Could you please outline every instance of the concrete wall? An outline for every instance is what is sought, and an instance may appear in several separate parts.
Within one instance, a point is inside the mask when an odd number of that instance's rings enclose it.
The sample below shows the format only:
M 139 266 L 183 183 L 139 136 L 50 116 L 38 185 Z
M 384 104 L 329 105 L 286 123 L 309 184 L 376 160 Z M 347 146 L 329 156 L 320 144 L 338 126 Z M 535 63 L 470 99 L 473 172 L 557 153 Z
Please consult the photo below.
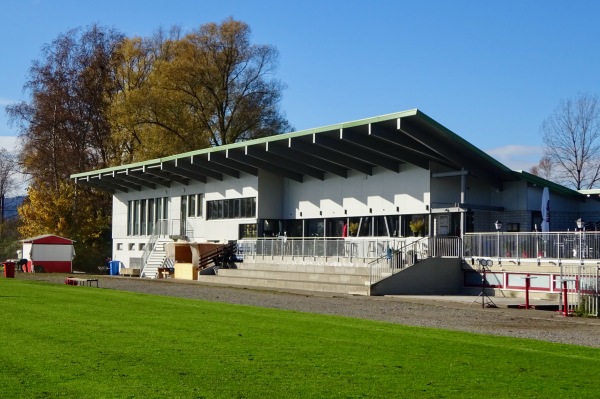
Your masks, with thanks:
M 285 183 L 283 217 L 294 219 L 344 217 L 375 215 L 408 214 L 416 214 L 425 213 L 430 201 L 430 186 L 429 171 L 410 165 L 403 165 L 399 174 L 380 168 L 374 168 L 372 176 L 350 171 L 346 180 L 326 173 L 324 182 L 306 176 L 303 183 L 287 180 Z
M 463 287 L 463 273 L 460 259 L 452 259 L 430 258 L 419 262 L 372 286 L 371 291 L 371 295 L 425 295 L 429 294 L 444 295 L 460 294 Z
M 280 219 L 285 218 L 283 214 L 284 188 L 284 178 L 276 175 L 264 170 L 259 170 L 258 180 L 257 201 L 257 218 L 262 219 Z
M 241 174 L 240 179 L 236 179 L 231 177 L 224 177 L 223 181 L 209 180 L 205 185 L 205 201 L 224 199 L 230 199 L 252 197 L 258 197 L 259 188 L 258 177 L 245 174 Z M 194 228 L 194 239 L 199 242 L 207 240 L 214 241 L 238 240 L 238 227 L 240 223 L 256 223 L 256 218 L 205 220 L 206 212 L 203 212 L 204 217 L 194 221 L 191 226 Z M 257 198 L 257 208 L 259 200 Z

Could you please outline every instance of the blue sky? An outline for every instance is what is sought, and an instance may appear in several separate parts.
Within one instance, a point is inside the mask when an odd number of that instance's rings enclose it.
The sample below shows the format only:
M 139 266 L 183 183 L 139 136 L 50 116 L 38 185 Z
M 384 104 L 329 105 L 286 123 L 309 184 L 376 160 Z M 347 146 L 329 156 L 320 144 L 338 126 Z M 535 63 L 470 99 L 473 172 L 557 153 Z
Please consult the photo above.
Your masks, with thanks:
M 220 22 L 229 16 L 247 22 L 252 30 L 252 42 L 276 45 L 281 56 L 276 77 L 288 85 L 283 96 L 282 108 L 291 124 L 299 130 L 417 108 L 513 169 L 527 169 L 540 159 L 542 142 L 539 131 L 542 121 L 555 110 L 561 99 L 574 97 L 583 92 L 599 94 L 600 44 L 600 1 L 519 0 L 485 1 L 470 0 L 434 1 L 403 1 L 305 0 L 301 2 L 222 0 L 121 1 L 57 0 L 0 0 L 0 105 L 28 99 L 22 90 L 32 60 L 39 58 L 41 47 L 69 29 L 96 23 L 115 28 L 129 36 L 147 36 L 160 27 L 181 26 L 185 32 L 207 22 Z M 16 129 L 8 127 L 5 112 L 0 112 L 0 146 L 13 148 Z

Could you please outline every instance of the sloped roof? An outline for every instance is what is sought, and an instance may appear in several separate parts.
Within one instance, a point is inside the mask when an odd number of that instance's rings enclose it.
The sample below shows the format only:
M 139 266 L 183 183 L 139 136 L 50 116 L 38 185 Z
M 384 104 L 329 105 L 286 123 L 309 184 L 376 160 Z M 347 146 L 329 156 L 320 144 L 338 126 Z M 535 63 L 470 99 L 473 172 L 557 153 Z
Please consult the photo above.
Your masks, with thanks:
M 19 240 L 23 243 L 46 244 L 71 244 L 75 241 L 60 236 L 49 234 L 44 234 L 46 235 L 41 235 L 21 240 Z
M 547 187 L 552 192 L 558 193 L 568 197 L 576 197 L 581 199 L 585 199 L 585 193 L 581 192 L 584 190 L 577 191 L 553 182 L 525 171 L 513 171 L 513 173 L 521 179 L 541 187 Z
M 167 157 L 110 168 L 75 174 L 71 176 L 77 183 L 112 192 L 121 191 L 138 191 L 144 188 L 169 187 L 173 181 L 186 185 L 193 181 L 205 182 L 210 179 L 222 180 L 225 175 L 239 178 L 241 172 L 257 175 L 259 169 L 264 169 L 281 176 L 300 182 L 307 176 L 323 180 L 325 172 L 345 178 L 351 169 L 371 176 L 374 166 L 399 173 L 400 165 L 408 163 L 428 170 L 432 161 L 451 170 L 464 170 L 489 182 L 492 186 L 502 189 L 503 182 L 518 179 L 511 170 L 484 152 L 418 110 L 414 109 L 396 113 L 354 121 L 189 152 Z

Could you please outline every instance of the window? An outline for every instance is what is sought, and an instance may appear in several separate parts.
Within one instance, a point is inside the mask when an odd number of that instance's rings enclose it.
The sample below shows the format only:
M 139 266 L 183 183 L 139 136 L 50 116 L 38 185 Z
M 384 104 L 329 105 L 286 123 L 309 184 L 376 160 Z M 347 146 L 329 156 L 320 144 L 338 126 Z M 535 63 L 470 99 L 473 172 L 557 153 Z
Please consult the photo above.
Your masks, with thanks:
M 507 223 L 506 231 L 509 232 L 519 232 L 520 230 L 520 223 Z
M 140 202 L 139 200 L 135 200 L 134 202 L 133 200 L 133 235 L 138 235 L 139 233 L 139 210 Z
M 250 238 L 256 238 L 257 236 L 257 224 L 240 224 L 239 227 L 239 239 Z
M 152 199 L 148 199 L 148 231 L 149 235 L 154 233 L 155 221 L 154 216 L 153 218 L 155 203 L 155 199 L 151 198 Z
M 123 250 L 123 243 L 117 243 L 116 249 L 119 250 Z
M 133 214 L 134 210 L 133 201 L 128 201 L 127 220 L 127 235 L 130 236 L 133 234 Z
M 203 194 L 197 194 L 196 209 L 196 216 L 201 217 L 203 216 L 203 211 L 202 213 L 203 207 Z
M 206 202 L 207 216 L 206 214 L 207 219 L 223 219 L 246 218 L 252 218 L 256 216 L 256 198 L 252 197 L 253 198 L 244 198 L 208 201 Z
M 188 198 L 188 203 L 187 216 L 190 217 L 195 217 L 196 215 L 196 196 L 195 194 L 193 195 L 189 195 Z
M 154 198 L 128 201 L 127 218 L 127 236 L 151 235 L 158 224 L 157 221 L 168 218 L 168 198 L 165 197 L 161 198 Z
M 239 218 L 240 216 L 240 199 L 233 199 L 228 201 L 230 201 L 230 207 L 233 208 L 233 218 Z
M 141 200 L 140 203 L 140 221 L 141 225 L 140 234 L 142 235 L 146 235 L 148 234 L 146 222 L 147 220 L 147 210 L 146 205 L 147 207 L 147 201 L 145 200 Z
M 182 197 L 182 204 L 186 203 L 185 204 L 187 209 L 186 214 L 187 217 L 202 217 L 203 215 L 202 208 L 203 210 L 203 194 L 193 194 Z

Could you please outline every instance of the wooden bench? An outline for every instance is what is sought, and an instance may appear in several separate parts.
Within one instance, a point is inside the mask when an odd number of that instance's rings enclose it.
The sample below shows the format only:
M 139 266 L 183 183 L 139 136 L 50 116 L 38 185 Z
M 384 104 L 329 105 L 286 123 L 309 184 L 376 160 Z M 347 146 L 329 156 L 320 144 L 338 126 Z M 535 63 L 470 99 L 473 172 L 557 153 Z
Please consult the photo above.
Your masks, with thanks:
M 121 275 L 126 276 L 135 277 L 139 277 L 141 272 L 142 271 L 138 268 L 121 268 L 120 273 Z
M 96 284 L 96 287 L 98 287 L 98 279 L 77 278 L 73 277 L 67 277 L 65 281 L 65 284 L 72 285 L 86 285 L 91 287 L 93 282 L 97 283 Z

